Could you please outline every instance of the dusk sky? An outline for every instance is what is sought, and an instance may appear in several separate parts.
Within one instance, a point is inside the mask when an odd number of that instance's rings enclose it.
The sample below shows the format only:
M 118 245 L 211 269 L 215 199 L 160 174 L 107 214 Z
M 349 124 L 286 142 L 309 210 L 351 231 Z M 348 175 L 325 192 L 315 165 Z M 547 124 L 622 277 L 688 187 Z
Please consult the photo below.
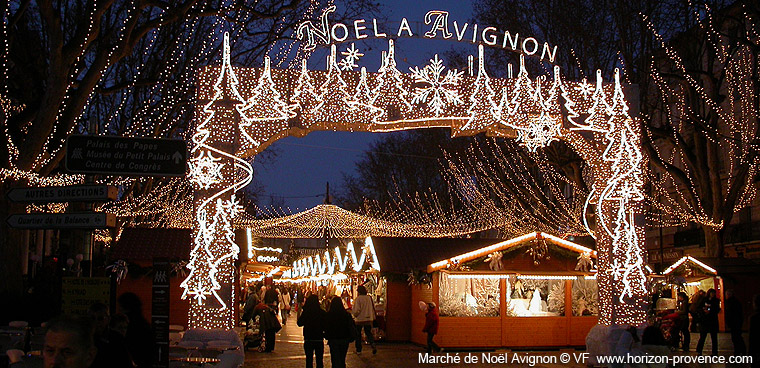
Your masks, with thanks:
M 330 183 L 332 194 L 338 191 L 342 182 L 342 173 L 353 173 L 355 164 L 362 152 L 368 149 L 370 143 L 382 136 L 382 133 L 365 133 L 331 132 L 314 132 L 303 138 L 287 137 L 276 142 L 271 146 L 278 151 L 279 155 L 274 163 L 265 168 L 258 164 L 254 166 L 256 179 L 264 185 L 266 193 L 259 203 L 266 206 L 271 202 L 270 197 L 281 198 L 285 208 L 304 210 L 323 202 L 326 182 Z M 390 24 L 397 24 L 404 16 L 410 21 L 422 21 L 429 10 L 445 10 L 450 12 L 451 21 L 465 22 L 472 18 L 472 5 L 470 1 L 421 1 L 386 0 L 381 2 Z M 403 38 L 397 41 L 396 58 L 399 70 L 408 72 L 409 67 L 416 66 L 423 67 L 435 53 L 440 55 L 453 48 L 460 48 L 474 54 L 476 50 L 474 45 L 452 41 Z M 370 73 L 376 71 L 380 64 L 379 50 L 387 50 L 387 44 L 384 40 L 371 40 L 363 44 L 357 42 L 356 47 L 366 55 L 356 63 L 360 66 L 365 66 Z M 325 53 L 315 52 L 310 61 L 310 68 L 312 63 L 323 60 Z M 345 49 L 350 43 L 338 44 L 338 51 Z M 324 67 L 323 61 L 315 66 Z

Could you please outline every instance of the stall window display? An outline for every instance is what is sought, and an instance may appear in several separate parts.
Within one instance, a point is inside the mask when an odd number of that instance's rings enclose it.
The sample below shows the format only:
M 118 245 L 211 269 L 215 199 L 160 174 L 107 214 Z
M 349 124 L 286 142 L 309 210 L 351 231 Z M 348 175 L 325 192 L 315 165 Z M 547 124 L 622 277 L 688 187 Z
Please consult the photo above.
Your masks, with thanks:
M 453 277 L 446 273 L 441 273 L 439 286 L 439 311 L 441 316 L 466 317 L 494 317 L 499 316 L 500 304 L 500 289 L 499 285 L 500 281 L 498 278 L 486 278 L 475 275 L 464 278 Z
M 519 279 L 507 281 L 507 315 L 521 317 L 548 316 L 563 316 L 565 308 L 565 280 L 527 279 L 523 280 Z
M 598 292 L 597 281 L 593 278 L 589 279 L 583 278 L 579 278 L 572 281 L 572 308 L 573 316 L 598 316 Z

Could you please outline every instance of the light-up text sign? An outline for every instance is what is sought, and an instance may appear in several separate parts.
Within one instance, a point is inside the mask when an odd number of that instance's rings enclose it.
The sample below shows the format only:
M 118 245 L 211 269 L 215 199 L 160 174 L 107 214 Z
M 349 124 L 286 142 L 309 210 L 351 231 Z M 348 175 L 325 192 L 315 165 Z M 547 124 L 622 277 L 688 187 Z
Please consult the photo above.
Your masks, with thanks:
M 358 40 L 369 38 L 386 38 L 415 37 L 419 36 L 432 39 L 438 38 L 477 43 L 482 43 L 489 46 L 498 47 L 532 56 L 539 56 L 541 61 L 555 62 L 557 50 L 557 46 L 551 46 L 545 41 L 542 46 L 535 37 L 520 37 L 519 33 L 512 33 L 508 31 L 501 31 L 491 26 L 483 27 L 477 24 L 461 23 L 449 20 L 449 12 L 437 10 L 428 11 L 424 18 L 425 32 L 421 34 L 415 34 L 406 16 L 397 24 L 381 24 L 374 18 L 369 21 L 365 19 L 357 19 L 350 23 L 331 23 L 328 16 L 337 9 L 334 4 L 323 10 L 318 22 L 306 21 L 300 24 L 296 30 L 296 36 L 305 43 L 302 47 L 306 50 L 314 50 L 318 44 L 328 45 L 334 42 L 342 42 L 349 39 Z

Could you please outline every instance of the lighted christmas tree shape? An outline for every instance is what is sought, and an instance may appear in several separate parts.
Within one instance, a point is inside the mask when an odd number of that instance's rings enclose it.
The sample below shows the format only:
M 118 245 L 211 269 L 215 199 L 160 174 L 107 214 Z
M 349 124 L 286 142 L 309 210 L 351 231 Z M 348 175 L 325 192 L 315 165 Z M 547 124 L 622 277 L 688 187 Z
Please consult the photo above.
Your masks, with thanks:
M 255 147 L 288 129 L 288 119 L 293 116 L 292 107 L 282 100 L 281 95 L 277 90 L 271 76 L 270 58 L 265 55 L 263 70 L 251 97 L 244 104 L 237 107 L 241 118 L 240 129 L 245 143 L 250 143 Z
M 597 80 L 596 87 L 591 97 L 592 101 L 592 105 L 588 110 L 589 116 L 585 119 L 584 124 L 579 125 L 571 120 L 571 122 L 577 127 L 572 127 L 571 130 L 586 130 L 600 132 L 607 132 L 610 128 L 609 124 L 610 114 L 610 107 L 606 100 L 606 96 L 603 89 L 601 72 L 599 69 L 596 76 Z
M 360 77 L 353 96 L 353 100 L 348 103 L 352 109 L 351 111 L 355 122 L 372 123 L 377 123 L 377 119 L 382 115 L 383 110 L 371 105 L 372 94 L 371 94 L 367 79 L 366 68 L 362 67 L 360 71 Z
M 619 301 L 623 303 L 625 297 L 631 298 L 637 295 L 644 295 L 647 293 L 646 282 L 646 275 L 644 271 L 644 266 L 643 251 L 638 245 L 636 229 L 633 223 L 633 213 L 627 210 L 629 203 L 627 199 L 620 199 L 615 222 L 616 227 L 612 236 L 612 255 L 619 255 L 612 258 L 612 263 L 611 268 L 613 272 L 613 279 L 621 281 L 623 285 L 622 290 L 619 296 Z
M 313 116 L 313 112 L 315 108 L 319 103 L 320 99 L 314 88 L 311 77 L 307 68 L 307 60 L 303 59 L 301 63 L 301 71 L 291 100 L 294 104 L 291 109 L 298 112 L 302 126 L 310 126 L 314 123 Z
M 526 70 L 524 56 L 520 54 L 520 63 L 518 75 L 514 83 L 513 90 L 511 94 L 511 98 L 508 100 L 503 97 L 499 106 L 500 120 L 502 124 L 516 129 L 522 131 L 529 129 L 532 119 L 541 114 L 542 108 L 540 104 L 540 99 L 535 90 Z
M 336 47 L 332 44 L 330 53 L 327 64 L 328 70 L 326 81 L 320 86 L 319 103 L 314 110 L 314 123 L 319 126 L 325 128 L 329 128 L 338 125 L 350 125 L 354 122 L 351 116 L 351 107 L 349 104 L 351 97 L 348 91 L 348 87 L 341 75 L 341 71 L 336 61 Z
M 204 210 L 198 214 L 197 220 L 200 226 L 198 230 L 199 234 L 194 238 L 193 248 L 190 253 L 190 258 L 186 267 L 190 270 L 188 277 L 179 285 L 184 289 L 182 299 L 186 299 L 188 295 L 194 298 L 197 305 L 203 305 L 207 297 L 211 295 L 214 290 L 218 290 L 220 286 L 217 280 L 211 276 L 215 272 L 214 269 L 215 258 L 208 246 L 213 242 L 216 228 L 214 223 L 208 223 L 207 218 L 207 212 Z
M 499 121 L 498 116 L 498 107 L 494 102 L 494 92 L 490 85 L 490 79 L 485 70 L 484 63 L 484 58 L 483 45 L 478 45 L 478 73 L 474 85 L 474 91 L 470 97 L 470 105 L 467 111 L 469 118 L 466 124 L 459 131 L 482 131 Z
M 394 40 L 389 41 L 389 50 L 387 55 L 384 59 L 383 65 L 380 69 L 377 78 L 377 86 L 373 92 L 373 97 L 371 105 L 382 109 L 383 113 L 380 120 L 385 121 L 393 121 L 400 120 L 410 115 L 412 107 L 408 99 L 408 94 L 404 75 L 396 67 Z

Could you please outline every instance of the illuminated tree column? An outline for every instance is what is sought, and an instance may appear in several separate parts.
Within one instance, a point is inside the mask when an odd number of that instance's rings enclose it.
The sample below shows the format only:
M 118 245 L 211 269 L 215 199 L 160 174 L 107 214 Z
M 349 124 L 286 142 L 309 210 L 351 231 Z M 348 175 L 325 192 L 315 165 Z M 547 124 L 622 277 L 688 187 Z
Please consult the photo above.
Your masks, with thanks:
M 575 124 L 574 130 L 586 131 L 594 139 L 588 140 L 570 133 L 569 141 L 585 158 L 592 168 L 594 175 L 593 191 L 589 201 L 596 204 L 595 216 L 597 225 L 594 233 L 596 238 L 598 257 L 598 271 L 597 278 L 599 294 L 600 316 L 599 323 L 603 325 L 637 325 L 646 321 L 647 299 L 646 276 L 644 271 L 646 255 L 642 200 L 643 173 L 645 164 L 641 150 L 639 124 L 628 113 L 628 106 L 616 73 L 611 102 L 604 99 L 601 82 L 597 83 L 597 90 L 592 96 L 588 115 L 583 124 Z M 574 102 L 583 102 L 579 98 Z
M 184 289 L 182 297 L 190 300 L 188 328 L 229 329 L 234 327 L 235 274 L 236 270 L 234 263 L 238 256 L 239 249 L 235 243 L 232 222 L 241 208 L 236 202 L 234 192 L 248 184 L 252 177 L 252 169 L 248 163 L 235 156 L 239 143 L 240 131 L 238 108 L 243 100 L 237 91 L 237 80 L 230 65 L 228 39 L 225 34 L 223 65 L 216 76 L 200 74 L 199 78 L 216 78 L 210 96 L 205 96 L 208 100 L 197 116 L 198 123 L 193 139 L 190 164 L 190 180 L 194 186 L 194 217 L 193 240 L 188 266 L 190 273 L 180 286 Z

